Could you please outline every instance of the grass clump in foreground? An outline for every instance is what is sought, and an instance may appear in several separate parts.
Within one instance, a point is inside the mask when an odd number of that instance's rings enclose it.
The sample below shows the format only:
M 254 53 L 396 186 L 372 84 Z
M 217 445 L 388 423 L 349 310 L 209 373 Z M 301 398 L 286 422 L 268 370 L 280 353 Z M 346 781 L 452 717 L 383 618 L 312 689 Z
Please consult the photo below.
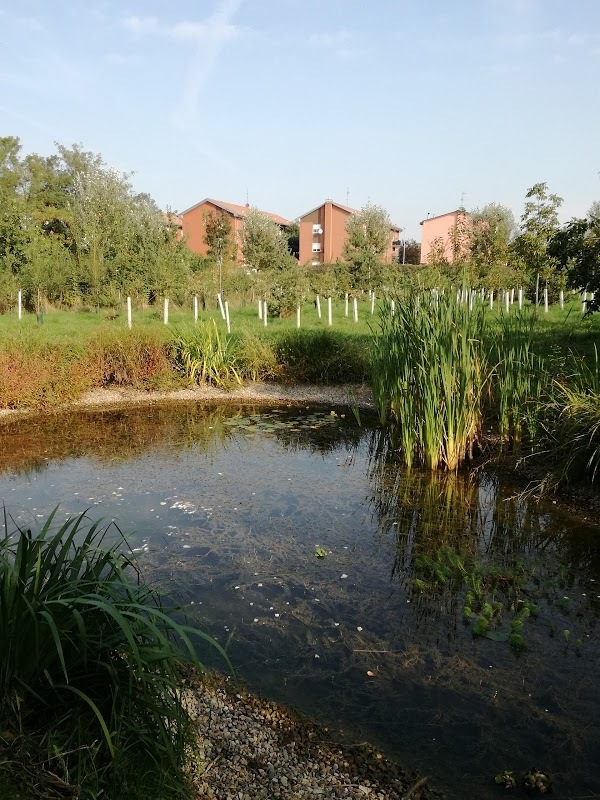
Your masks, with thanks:
M 187 747 L 193 743 L 193 724 L 181 701 L 181 671 L 185 663 L 198 664 L 190 636 L 198 636 L 225 654 L 216 642 L 203 633 L 175 621 L 172 608 L 165 608 L 158 593 L 142 583 L 130 559 L 116 550 L 123 542 L 104 548 L 108 529 L 88 520 L 84 513 L 54 529 L 55 509 L 37 534 L 17 526 L 4 514 L 4 534 L 0 546 L 0 786 L 18 787 L 25 797 L 64 798 L 171 798 L 187 796 L 183 769 Z

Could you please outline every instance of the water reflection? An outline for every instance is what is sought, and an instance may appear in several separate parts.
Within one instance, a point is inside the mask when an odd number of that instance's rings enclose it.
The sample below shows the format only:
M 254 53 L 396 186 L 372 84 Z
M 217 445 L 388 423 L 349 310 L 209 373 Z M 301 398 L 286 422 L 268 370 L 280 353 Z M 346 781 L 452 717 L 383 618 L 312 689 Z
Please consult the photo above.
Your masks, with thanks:
M 151 579 L 179 592 L 201 624 L 225 643 L 241 674 L 254 688 L 315 715 L 336 729 L 359 731 L 389 753 L 424 769 L 454 797 L 492 797 L 494 774 L 502 769 L 523 770 L 535 764 L 554 773 L 558 796 L 574 796 L 600 790 L 598 773 L 600 705 L 595 683 L 599 652 L 597 630 L 600 572 L 598 531 L 582 526 L 548 506 L 521 499 L 494 474 L 437 476 L 400 468 L 392 442 L 368 420 L 362 429 L 340 409 L 276 409 L 181 406 L 51 416 L 45 422 L 22 420 L 4 428 L 0 468 L 0 497 L 36 515 L 61 499 L 67 512 L 96 503 L 107 517 L 118 516 L 142 554 L 142 563 Z M 508 642 L 473 636 L 474 621 L 463 622 L 469 588 L 464 578 L 477 567 L 482 572 L 497 567 L 499 577 L 483 582 L 505 606 L 493 629 L 504 634 L 523 603 L 534 603 L 538 611 L 522 625 L 526 648 L 517 652 Z M 422 564 L 446 564 L 444 552 L 465 568 L 446 580 L 433 580 Z M 315 558 L 316 546 L 328 552 L 326 558 Z

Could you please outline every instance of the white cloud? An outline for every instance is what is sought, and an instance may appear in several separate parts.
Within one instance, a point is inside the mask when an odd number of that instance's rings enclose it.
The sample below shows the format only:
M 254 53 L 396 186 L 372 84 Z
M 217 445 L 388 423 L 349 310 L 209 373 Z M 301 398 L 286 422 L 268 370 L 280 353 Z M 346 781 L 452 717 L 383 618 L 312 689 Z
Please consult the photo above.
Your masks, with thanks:
M 182 21 L 171 24 L 162 24 L 157 17 L 151 16 L 144 17 L 132 16 L 122 19 L 122 26 L 128 30 L 135 36 L 139 38 L 143 36 L 156 35 L 175 40 L 200 41 L 212 40 L 223 41 L 228 41 L 239 35 L 239 29 L 228 21 L 219 19 L 219 9 L 207 22 Z M 224 2 L 221 6 L 230 6 L 232 2 Z M 238 8 L 242 1 L 232 3 Z

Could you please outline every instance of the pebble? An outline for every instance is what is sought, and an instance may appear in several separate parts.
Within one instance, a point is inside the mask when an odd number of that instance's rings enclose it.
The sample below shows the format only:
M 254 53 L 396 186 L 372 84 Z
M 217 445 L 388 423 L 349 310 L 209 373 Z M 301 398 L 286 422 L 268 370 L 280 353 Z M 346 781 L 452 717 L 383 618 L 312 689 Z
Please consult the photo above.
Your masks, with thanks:
M 317 797 L 327 800 L 364 800 L 369 797 L 381 800 L 402 800 L 419 778 L 366 745 L 355 746 L 347 749 L 335 743 L 325 729 L 267 700 L 260 699 L 232 685 L 227 679 L 213 677 L 203 683 L 191 676 L 185 694 L 185 702 L 197 727 L 197 758 L 187 767 L 194 789 L 193 800 L 273 800 L 306 800 Z M 442 800 L 442 795 L 426 784 L 412 795 L 412 800 Z

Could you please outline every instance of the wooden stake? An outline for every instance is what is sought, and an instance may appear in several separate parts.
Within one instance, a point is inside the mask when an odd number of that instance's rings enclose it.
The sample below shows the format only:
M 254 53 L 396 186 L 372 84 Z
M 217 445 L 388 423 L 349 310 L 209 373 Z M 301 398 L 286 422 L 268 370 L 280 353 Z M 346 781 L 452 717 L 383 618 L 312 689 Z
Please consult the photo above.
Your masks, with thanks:
M 332 298 L 328 296 L 327 300 L 328 310 L 328 326 L 332 327 Z
M 358 313 L 357 298 L 353 296 L 353 314 L 354 322 L 358 322 Z
M 22 318 L 22 291 L 18 289 L 18 319 L 21 320 Z
M 219 294 L 218 292 L 217 297 L 217 298 L 219 306 L 223 320 L 226 320 L 226 316 L 220 292 Z
M 321 318 L 321 313 L 320 298 L 318 294 L 316 296 L 316 305 L 317 315 L 320 320 Z
M 345 317 L 348 317 L 349 311 L 349 297 L 348 293 L 345 293 Z
M 198 299 L 197 295 L 194 295 L 193 302 L 193 306 L 194 324 L 197 324 L 198 318 Z
M 163 320 L 165 325 L 168 325 L 169 313 L 169 299 L 165 297 L 164 300 L 164 307 Z
M 301 325 L 301 308 L 300 304 L 297 305 L 296 314 L 296 320 L 297 328 L 300 329 Z
M 226 324 L 228 335 L 231 331 L 230 327 L 230 323 L 229 310 L 228 301 L 226 300 L 224 305 L 225 305 Z
M 132 327 L 132 307 L 131 298 L 129 295 L 127 298 L 127 314 L 128 326 L 130 330 Z

